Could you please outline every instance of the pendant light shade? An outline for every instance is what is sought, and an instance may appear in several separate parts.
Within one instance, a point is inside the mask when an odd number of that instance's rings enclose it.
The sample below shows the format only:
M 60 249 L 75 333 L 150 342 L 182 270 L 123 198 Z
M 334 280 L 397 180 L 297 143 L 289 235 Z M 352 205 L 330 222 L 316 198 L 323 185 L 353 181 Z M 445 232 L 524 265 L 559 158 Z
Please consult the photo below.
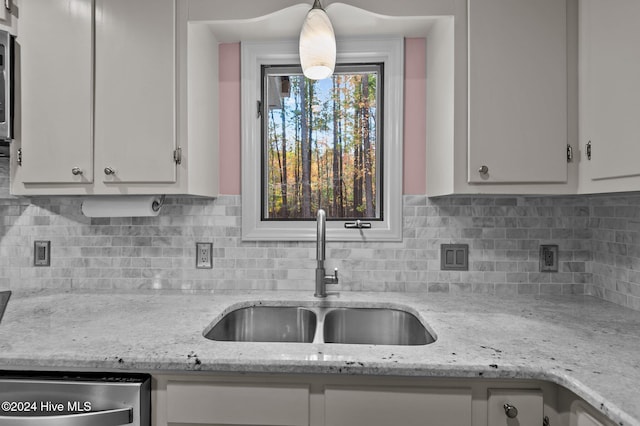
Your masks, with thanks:
M 308 13 L 303 24 L 300 35 L 299 44 L 299 52 L 300 60 L 304 75 L 309 79 L 318 80 L 324 79 L 330 77 L 333 73 L 335 67 L 336 55 L 336 44 L 335 37 L 332 25 L 328 16 L 321 6 L 319 0 L 316 0 L 312 8 Z

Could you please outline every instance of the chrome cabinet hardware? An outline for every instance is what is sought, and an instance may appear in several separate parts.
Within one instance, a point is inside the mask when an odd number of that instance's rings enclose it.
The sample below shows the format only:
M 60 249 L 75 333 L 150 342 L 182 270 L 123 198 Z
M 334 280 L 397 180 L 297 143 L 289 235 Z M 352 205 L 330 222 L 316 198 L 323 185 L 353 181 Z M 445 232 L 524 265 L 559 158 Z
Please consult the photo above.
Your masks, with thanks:
M 354 222 L 348 222 L 344 223 L 344 228 L 349 229 L 369 229 L 372 227 L 371 223 L 365 222 L 360 221 L 359 219 Z
M 489 170 L 488 166 L 484 165 L 483 165 L 479 168 L 478 172 L 483 175 L 488 173 L 489 171 Z
M 78 167 L 73 167 L 71 173 L 75 176 L 82 175 L 83 173 L 82 169 Z
M 516 407 L 506 402 L 503 406 L 505 413 L 508 418 L 516 418 L 518 414 L 518 411 Z
M 592 154 L 592 143 L 593 142 L 589 141 L 588 142 L 586 145 L 586 151 L 587 159 L 590 160 L 591 160 Z
M 179 147 L 175 149 L 173 153 L 173 159 L 176 164 L 180 165 L 182 162 L 182 149 L 183 148 Z
M 113 175 L 115 174 L 115 170 L 114 169 L 110 167 L 106 167 L 104 170 L 105 175 Z
M 571 162 L 573 159 L 573 150 L 571 146 L 572 145 L 567 144 L 567 162 Z

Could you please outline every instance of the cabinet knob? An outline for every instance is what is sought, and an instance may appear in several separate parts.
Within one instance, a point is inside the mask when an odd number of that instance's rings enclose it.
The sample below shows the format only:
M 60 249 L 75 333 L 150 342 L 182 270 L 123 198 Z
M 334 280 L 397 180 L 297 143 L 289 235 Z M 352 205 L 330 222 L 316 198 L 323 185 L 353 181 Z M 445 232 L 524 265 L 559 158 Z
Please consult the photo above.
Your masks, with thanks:
M 505 413 L 508 418 L 516 418 L 518 414 L 518 411 L 516 407 L 506 402 L 503 406 Z
M 110 167 L 106 167 L 104 170 L 105 175 L 113 175 L 115 174 L 115 170 Z
M 71 172 L 72 172 L 73 175 L 78 176 L 78 175 L 82 175 L 83 173 L 82 169 L 78 167 L 73 167 Z
M 487 174 L 489 172 L 489 168 L 485 165 L 483 165 L 479 168 L 478 172 L 481 174 Z

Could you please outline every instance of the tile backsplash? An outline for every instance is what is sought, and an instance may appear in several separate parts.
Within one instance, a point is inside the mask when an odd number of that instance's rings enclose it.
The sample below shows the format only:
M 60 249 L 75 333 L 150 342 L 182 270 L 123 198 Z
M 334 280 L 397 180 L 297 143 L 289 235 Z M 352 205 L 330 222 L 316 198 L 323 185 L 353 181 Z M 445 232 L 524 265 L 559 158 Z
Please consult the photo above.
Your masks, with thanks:
M 415 292 L 517 294 L 591 294 L 640 311 L 640 196 L 580 196 L 548 197 L 460 196 L 429 199 L 425 196 L 404 195 L 404 237 L 401 243 L 327 243 L 327 267 L 340 269 L 340 291 L 402 291 Z M 2 223 L 0 234 L 0 287 L 13 288 L 178 289 L 186 290 L 249 289 L 289 289 L 314 291 L 315 242 L 241 242 L 241 196 L 227 195 L 213 199 L 169 197 L 159 217 L 90 219 L 80 214 L 81 197 L 4 198 L 0 200 Z M 469 271 L 440 271 L 440 246 L 444 242 L 469 244 Z M 539 244 L 557 244 L 559 248 L 559 272 L 539 272 Z M 195 269 L 195 242 L 213 242 L 213 269 Z M 33 245 L 35 240 L 51 240 L 51 267 L 33 267 Z
M 640 310 L 640 195 L 636 194 L 630 195 L 593 196 L 590 199 L 591 210 L 590 217 L 590 227 L 592 234 L 592 260 L 589 264 L 589 271 L 592 276 L 592 284 L 589 289 L 589 293 L 621 305 Z

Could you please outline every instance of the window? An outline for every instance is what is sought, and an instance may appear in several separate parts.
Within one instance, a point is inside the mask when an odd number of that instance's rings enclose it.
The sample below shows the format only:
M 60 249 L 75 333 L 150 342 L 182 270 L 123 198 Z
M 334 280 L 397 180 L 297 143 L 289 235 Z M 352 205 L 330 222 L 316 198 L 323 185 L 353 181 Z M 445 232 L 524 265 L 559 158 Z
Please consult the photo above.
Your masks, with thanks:
M 332 240 L 367 241 L 400 240 L 402 236 L 402 115 L 403 39 L 368 39 L 362 40 L 338 41 L 337 67 L 333 76 L 325 80 L 311 81 L 303 78 L 297 56 L 297 43 L 242 43 L 242 193 L 243 213 L 242 232 L 244 240 L 307 240 L 315 238 L 315 219 L 317 208 L 323 208 L 327 213 L 327 239 Z M 344 226 L 357 220 L 367 223 L 367 229 Z
M 383 82 L 383 64 L 338 65 L 332 77 L 317 81 L 306 79 L 299 67 L 262 65 L 262 90 L 262 147 L 263 151 L 261 196 L 262 204 L 262 220 L 307 220 L 315 218 L 315 212 L 320 208 L 326 209 L 328 220 L 382 220 L 384 210 L 379 187 L 381 169 L 379 152 L 383 142 L 378 130 L 382 113 L 380 107 Z

